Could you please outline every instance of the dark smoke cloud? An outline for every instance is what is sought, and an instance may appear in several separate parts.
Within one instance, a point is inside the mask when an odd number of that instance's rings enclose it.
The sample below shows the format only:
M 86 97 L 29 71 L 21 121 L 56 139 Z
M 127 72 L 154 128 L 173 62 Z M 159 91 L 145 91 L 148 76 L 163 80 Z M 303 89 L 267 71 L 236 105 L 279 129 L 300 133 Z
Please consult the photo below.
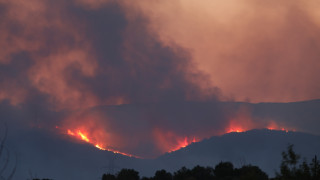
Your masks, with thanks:
M 33 1 L 29 2 L 19 1 L 11 1 L 1 3 L 3 16 L 0 25 L 2 32 L 0 37 L 3 48 L 1 52 L 0 67 L 1 79 L 0 100 L 3 106 L 11 106 L 18 109 L 9 111 L 20 111 L 20 117 L 13 118 L 22 126 L 51 129 L 58 125 L 63 130 L 81 127 L 88 127 L 87 131 L 108 142 L 108 147 L 147 156 L 162 153 L 156 145 L 154 131 L 161 133 L 174 119 L 165 120 L 168 113 L 161 105 L 158 110 L 165 115 L 157 117 L 151 115 L 151 110 L 146 109 L 139 112 L 141 119 L 133 118 L 129 116 L 110 116 L 104 113 L 91 111 L 90 108 L 106 105 L 153 103 L 166 103 L 190 101 L 214 101 L 218 99 L 219 91 L 216 87 L 202 88 L 197 84 L 208 81 L 206 76 L 193 68 L 191 58 L 187 51 L 177 46 L 166 46 L 157 40 L 157 36 L 147 29 L 149 21 L 139 14 L 129 18 L 120 2 L 104 3 L 99 6 L 85 6 L 86 1 Z M 191 123 L 185 123 L 185 132 L 176 132 L 177 124 L 170 129 L 172 138 L 186 134 Z M 2 117 L 9 120 L 9 115 L 3 111 Z M 175 113 L 173 108 L 169 113 Z M 152 111 L 159 111 L 153 107 Z M 182 117 L 178 114 L 177 120 Z
M 99 67 L 96 70 L 96 75 L 92 78 L 81 77 L 81 74 L 74 72 L 71 78 L 88 85 L 91 91 L 101 99 L 110 99 L 118 97 L 126 102 L 134 103 L 141 102 L 152 102 L 182 100 L 189 98 L 199 99 L 203 94 L 196 84 L 195 84 L 188 79 L 192 74 L 188 72 L 188 68 L 190 68 L 191 60 L 187 52 L 177 47 L 174 49 L 164 46 L 146 30 L 147 22 L 143 17 L 139 17 L 129 22 L 123 17 L 124 13 L 119 10 L 115 12 L 114 7 L 112 6 L 107 8 L 97 10 L 93 12 L 77 12 L 82 22 L 86 22 L 88 29 L 86 33 L 86 38 L 92 41 L 92 45 L 95 52 L 96 61 Z M 205 77 L 199 73 L 194 75 L 201 81 L 206 81 Z M 215 90 L 208 96 L 204 97 L 211 99 L 215 98 Z
M 217 89 L 212 88 L 203 93 L 194 80 L 206 81 L 206 77 L 200 73 L 188 72 L 192 65 L 191 60 L 187 52 L 178 47 L 167 47 L 161 44 L 147 29 L 148 22 L 141 15 L 128 21 L 122 8 L 115 2 L 97 9 L 86 9 L 76 4 L 59 1 L 55 4 L 45 1 L 33 1 L 36 8 L 28 8 L 28 4 L 9 3 L 4 6 L 9 9 L 7 17 L 1 24 L 5 33 L 2 38 L 6 40 L 4 46 L 9 47 L 3 51 L 1 69 L 5 69 L 2 78 L 3 87 L 11 87 L 6 82 L 19 86 L 11 88 L 14 91 L 1 89 L 3 99 L 9 99 L 14 104 L 22 103 L 31 90 L 36 89 L 40 95 L 46 95 L 48 101 L 54 109 L 62 109 L 67 108 L 74 109 L 99 105 L 144 102 L 151 102 L 194 99 L 216 99 Z M 21 89 L 21 97 L 15 100 L 14 89 Z M 19 8 L 25 8 L 24 12 L 18 13 Z M 10 11 L 17 13 L 11 16 Z

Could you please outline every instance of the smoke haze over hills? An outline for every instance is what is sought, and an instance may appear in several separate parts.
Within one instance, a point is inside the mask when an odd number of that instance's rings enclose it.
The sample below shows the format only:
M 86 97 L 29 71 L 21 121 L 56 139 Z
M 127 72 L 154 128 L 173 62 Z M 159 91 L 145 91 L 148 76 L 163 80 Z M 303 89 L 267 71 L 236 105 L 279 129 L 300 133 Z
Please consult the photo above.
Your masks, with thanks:
M 30 1 L 18 0 L 0 0 L 0 120 L 7 123 L 14 136 L 25 131 L 44 131 L 61 140 L 80 143 L 84 142 L 101 149 L 107 149 L 119 153 L 146 158 L 153 158 L 207 138 L 231 132 L 240 132 L 252 129 L 263 128 L 299 131 L 319 135 L 319 111 L 320 85 L 318 81 L 320 74 L 320 37 L 319 4 L 312 1 L 280 1 L 273 0 L 260 2 L 252 0 L 224 2 L 216 0 L 205 0 L 196 3 L 188 0 L 173 2 L 169 0 L 157 1 L 142 0 L 137 2 L 105 0 L 94 1 L 88 0 L 34 0 Z

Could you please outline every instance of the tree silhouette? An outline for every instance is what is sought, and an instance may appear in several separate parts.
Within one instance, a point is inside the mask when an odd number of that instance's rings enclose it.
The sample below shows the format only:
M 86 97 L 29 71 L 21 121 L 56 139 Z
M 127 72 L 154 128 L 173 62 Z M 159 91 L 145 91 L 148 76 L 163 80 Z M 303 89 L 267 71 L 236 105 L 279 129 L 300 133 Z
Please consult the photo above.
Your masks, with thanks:
M 301 165 L 300 164 L 298 171 L 297 169 L 296 175 L 297 179 L 311 180 L 311 174 L 310 167 L 309 167 L 307 162 L 305 159 Z
M 174 172 L 173 180 L 185 180 L 189 178 L 190 176 L 191 178 L 191 174 L 190 170 L 185 167 L 182 167 L 181 169 L 176 172 Z
M 102 179 L 103 180 L 116 180 L 116 177 L 114 175 L 110 174 L 103 174 Z
M 280 167 L 280 175 L 279 173 L 275 173 L 278 174 L 275 176 L 279 179 L 280 179 L 287 180 L 285 179 L 291 180 L 295 179 L 298 172 L 296 166 L 300 158 L 300 155 L 296 154 L 293 150 L 293 145 L 291 144 L 287 147 L 287 151 L 283 151 L 282 154 L 282 161 Z
M 248 165 L 244 165 L 246 166 L 243 166 L 239 169 L 237 169 L 237 173 L 236 173 L 240 180 L 268 180 L 268 175 L 264 172 L 257 166 Z
M 144 177 L 140 180 L 153 180 L 153 178 Z
M 140 179 L 139 174 L 140 173 L 132 169 L 122 169 L 117 175 L 117 180 L 138 180 Z
M 317 172 L 320 172 L 318 168 L 319 166 L 319 162 L 317 161 L 317 157 L 313 158 L 313 159 L 309 166 L 306 160 L 305 160 L 301 163 L 297 169 L 297 167 L 300 157 L 300 155 L 296 154 L 293 150 L 293 145 L 289 145 L 286 152 L 282 152 L 282 160 L 280 168 L 280 173 L 276 172 L 276 180 L 320 180 L 320 177 L 319 177 Z
M 317 160 L 317 156 L 315 156 L 312 160 L 312 162 L 310 164 L 310 171 L 312 178 L 312 180 L 320 180 L 320 164 L 318 158 Z
M 212 180 L 214 176 L 213 168 L 207 167 L 206 168 L 198 165 L 199 166 L 195 166 L 191 171 L 191 173 L 192 177 L 193 177 L 198 180 Z
M 171 173 L 167 172 L 164 170 L 159 170 L 158 172 L 157 170 L 153 179 L 154 180 L 172 180 L 173 177 L 172 177 Z
M 214 172 L 215 176 L 218 180 L 231 180 L 233 178 L 234 174 L 234 168 L 232 163 L 230 162 L 220 162 L 219 164 L 215 166 Z

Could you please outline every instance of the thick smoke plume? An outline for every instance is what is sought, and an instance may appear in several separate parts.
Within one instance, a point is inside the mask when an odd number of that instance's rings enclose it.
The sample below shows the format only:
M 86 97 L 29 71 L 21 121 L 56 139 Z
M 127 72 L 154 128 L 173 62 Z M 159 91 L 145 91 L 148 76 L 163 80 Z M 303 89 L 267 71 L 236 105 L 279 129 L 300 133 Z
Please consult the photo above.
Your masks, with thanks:
M 317 81 L 320 76 L 320 55 L 319 51 L 320 45 L 320 17 L 319 10 L 320 6 L 318 2 L 301 0 L 295 1 L 280 1 L 274 0 L 262 1 L 250 0 L 245 2 L 236 0 L 226 1 L 213 0 L 193 1 L 151 1 L 145 0 L 135 4 L 136 9 L 143 12 L 150 20 L 149 28 L 157 34 L 162 42 L 168 46 L 177 44 L 184 48 L 189 49 L 193 60 L 201 70 L 209 74 L 214 85 L 219 87 L 224 94 L 239 101 L 266 102 L 289 102 L 320 98 L 320 87 Z
M 252 118 L 250 107 L 219 103 L 221 100 L 242 99 L 277 101 L 288 101 L 315 98 L 319 98 L 320 86 L 315 81 L 319 74 L 319 24 L 311 4 L 300 2 L 294 3 L 283 1 L 273 13 L 268 7 L 276 5 L 276 1 L 271 1 L 267 4 L 260 4 L 253 1 L 243 2 L 234 1 L 234 5 L 228 5 L 219 1 L 202 1 L 195 5 L 192 1 L 173 2 L 169 1 L 99 1 L 80 0 L 66 1 L 33 0 L 31 1 L 17 0 L 8 1 L 0 0 L 0 99 L 1 107 L 13 112 L 19 111 L 26 116 L 19 118 L 18 124 L 47 129 L 55 129 L 59 133 L 76 132 L 85 133 L 91 140 L 111 149 L 144 157 L 153 157 L 208 137 L 234 131 L 242 131 L 254 128 L 280 128 L 283 124 L 267 119 Z M 9 117 L 10 113 L 3 111 L 1 117 Z M 201 12 L 203 7 L 211 7 Z M 273 15 L 280 12 L 281 17 Z M 197 102 L 204 102 L 200 106 Z M 221 8 L 228 11 L 217 10 Z

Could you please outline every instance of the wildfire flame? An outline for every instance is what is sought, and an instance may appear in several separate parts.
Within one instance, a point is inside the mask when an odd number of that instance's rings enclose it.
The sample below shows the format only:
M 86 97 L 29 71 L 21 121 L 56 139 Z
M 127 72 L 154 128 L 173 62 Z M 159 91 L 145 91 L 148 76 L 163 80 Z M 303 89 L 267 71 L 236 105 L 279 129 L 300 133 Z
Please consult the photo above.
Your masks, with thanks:
M 181 136 L 172 131 L 168 131 L 163 129 L 156 128 L 153 130 L 153 134 L 155 141 L 155 142 L 160 150 L 164 153 L 176 151 L 182 148 L 184 148 L 193 143 L 198 142 L 198 138 L 194 137 L 186 136 Z
M 279 130 L 287 132 L 289 132 L 288 128 L 287 130 L 286 128 L 277 129 L 270 127 L 269 127 L 266 129 L 273 130 Z M 294 129 L 292 130 L 289 131 L 296 131 Z
M 244 120 L 246 121 L 241 120 L 241 121 L 236 120 L 232 120 L 229 122 L 229 126 L 226 127 L 228 128 L 226 128 L 224 133 L 222 134 L 234 132 L 240 133 L 238 132 L 243 132 L 248 130 L 253 126 L 253 122 L 252 124 L 251 120 Z
M 170 152 L 176 151 L 180 149 L 184 148 L 193 143 L 197 142 L 195 138 L 195 137 L 191 140 L 187 138 L 189 137 L 185 137 L 183 141 L 178 141 L 178 145 L 176 147 L 169 151 Z
M 92 145 L 100 150 L 104 151 L 108 151 L 130 157 L 142 158 L 141 157 L 127 153 L 121 152 L 112 148 L 105 143 L 110 141 L 108 141 L 105 136 L 100 135 L 106 132 L 94 130 L 96 132 L 88 130 L 84 127 L 80 128 L 81 127 L 71 129 L 67 128 L 61 128 L 58 126 L 54 127 L 61 130 L 73 138 Z M 181 136 L 172 131 L 166 131 L 162 129 L 155 129 L 153 133 L 156 142 L 158 146 L 162 153 L 169 152 L 173 152 L 186 147 L 193 143 L 197 142 L 202 139 L 201 137 L 193 138 L 189 136 Z M 257 124 L 253 122 L 253 121 L 249 119 L 249 120 L 245 118 L 241 119 L 237 119 L 229 121 L 229 125 L 222 131 L 214 135 L 222 135 L 222 134 L 234 132 L 238 133 L 247 131 L 251 129 L 260 128 L 265 128 L 271 130 L 279 130 L 287 132 L 296 130 L 292 129 L 284 128 L 283 125 L 280 125 L 273 121 L 268 121 L 268 124 Z
M 226 133 L 237 132 L 237 133 L 242 132 L 244 132 L 255 128 L 246 128 L 242 126 L 237 124 L 235 126 L 235 124 L 231 122 L 229 127 L 226 129 Z M 273 121 L 271 121 L 267 127 L 265 127 L 266 129 L 273 130 L 283 131 L 287 132 L 291 131 L 295 131 L 295 129 L 290 129 L 290 130 L 287 128 L 282 127 L 277 124 Z
M 267 129 L 272 130 L 279 130 L 287 132 L 292 131 L 297 131 L 294 129 L 290 129 L 282 127 L 281 127 L 276 123 L 274 121 L 270 121 L 269 125 L 268 125 Z
M 228 129 L 227 132 L 228 133 L 235 132 L 239 133 L 240 132 L 244 132 L 244 130 L 243 129 L 238 127 L 239 128 L 232 128 L 232 127 Z
M 69 129 L 67 130 L 67 134 L 80 140 L 88 143 L 93 145 L 97 148 L 104 151 L 108 151 L 112 152 L 116 154 L 120 154 L 125 156 L 132 157 L 140 158 L 140 157 L 130 154 L 122 152 L 109 148 L 105 147 L 103 144 L 99 143 L 98 143 L 94 140 L 90 138 L 89 139 L 88 133 L 82 130 L 79 130 L 73 131 Z

